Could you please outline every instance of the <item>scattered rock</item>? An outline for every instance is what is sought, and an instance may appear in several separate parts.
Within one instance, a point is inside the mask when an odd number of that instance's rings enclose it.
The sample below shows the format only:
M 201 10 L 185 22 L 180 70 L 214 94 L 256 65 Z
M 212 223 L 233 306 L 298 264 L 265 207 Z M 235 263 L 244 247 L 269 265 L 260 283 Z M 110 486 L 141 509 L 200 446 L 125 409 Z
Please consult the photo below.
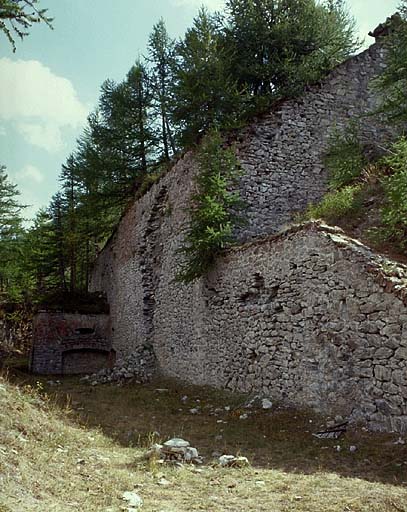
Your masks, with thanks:
M 193 408 L 188 411 L 192 414 L 194 414 L 194 415 L 199 413 L 199 408 Z
M 353 445 L 351 445 L 349 449 L 349 450 L 351 453 L 355 453 L 357 451 L 357 447 Z
M 248 414 L 246 413 L 242 414 L 239 416 L 239 419 L 244 420 L 248 418 Z
M 242 456 L 236 457 L 232 455 L 222 455 L 219 459 L 219 464 L 224 467 L 246 467 L 250 464 L 247 458 Z
M 143 505 L 143 501 L 141 497 L 136 493 L 127 491 L 122 495 L 122 499 L 128 502 L 128 505 L 136 510 L 140 509 Z
M 172 438 L 164 443 L 163 445 L 155 444 L 147 451 L 146 458 L 150 459 L 153 458 L 160 459 L 160 462 L 166 462 L 181 463 L 185 462 L 190 463 L 201 464 L 204 460 L 200 457 L 197 449 L 190 446 L 190 443 L 180 438 Z
M 152 346 L 146 344 L 136 348 L 135 351 L 120 361 L 115 367 L 110 369 L 106 368 L 101 370 L 96 373 L 82 377 L 79 381 L 95 386 L 99 384 L 112 383 L 114 382 L 120 385 L 127 380 L 133 379 L 137 382 L 141 383 L 145 383 L 151 380 L 155 370 L 156 361 L 154 352 Z M 164 390 L 155 390 L 160 391 L 164 392 Z
M 273 404 L 269 399 L 265 398 L 263 399 L 262 400 L 262 408 L 267 410 L 272 408 Z

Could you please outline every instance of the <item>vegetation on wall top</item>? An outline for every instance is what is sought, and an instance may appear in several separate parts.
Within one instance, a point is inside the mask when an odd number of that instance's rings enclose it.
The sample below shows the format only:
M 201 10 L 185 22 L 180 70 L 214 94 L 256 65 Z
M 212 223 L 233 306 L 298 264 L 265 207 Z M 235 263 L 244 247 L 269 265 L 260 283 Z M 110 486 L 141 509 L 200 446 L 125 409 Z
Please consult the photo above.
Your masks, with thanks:
M 239 194 L 236 190 L 236 182 L 239 175 L 239 164 L 232 148 L 223 148 L 221 134 L 215 129 L 205 136 L 197 152 L 197 159 L 199 166 L 199 172 L 196 178 L 196 192 L 193 196 L 190 211 L 190 225 L 186 233 L 184 245 L 179 251 L 185 255 L 185 260 L 177 277 L 181 282 L 191 282 L 206 274 L 212 267 L 218 254 L 234 241 L 234 229 L 242 220 L 238 212 L 242 204 Z

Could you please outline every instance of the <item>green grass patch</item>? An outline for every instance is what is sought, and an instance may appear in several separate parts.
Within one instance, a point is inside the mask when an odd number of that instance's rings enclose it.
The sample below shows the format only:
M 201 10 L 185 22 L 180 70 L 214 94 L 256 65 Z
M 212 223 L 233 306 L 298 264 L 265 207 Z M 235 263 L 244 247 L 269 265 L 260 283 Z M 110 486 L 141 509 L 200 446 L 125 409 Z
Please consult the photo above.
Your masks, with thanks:
M 358 214 L 361 210 L 363 206 L 363 187 L 360 185 L 349 185 L 339 190 L 327 193 L 323 198 L 320 203 L 309 205 L 305 213 L 302 215 L 300 220 L 306 220 L 321 219 L 327 221 L 328 223 L 332 223 L 344 218 Z

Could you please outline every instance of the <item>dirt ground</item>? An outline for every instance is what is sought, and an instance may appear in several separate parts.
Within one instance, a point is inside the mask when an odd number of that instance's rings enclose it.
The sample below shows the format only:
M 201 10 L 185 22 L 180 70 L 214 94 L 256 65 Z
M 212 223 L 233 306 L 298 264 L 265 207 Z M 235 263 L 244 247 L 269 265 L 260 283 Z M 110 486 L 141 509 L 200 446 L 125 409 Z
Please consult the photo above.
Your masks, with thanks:
M 20 387 L 29 385 L 48 397 L 69 418 L 69 422 L 88 432 L 96 429 L 116 447 L 115 457 L 122 458 L 127 475 L 145 500 L 144 510 L 162 512 L 195 510 L 224 511 L 257 510 L 262 511 L 393 512 L 407 512 L 407 439 L 393 433 L 387 434 L 369 433 L 361 426 L 351 428 L 338 440 L 319 440 L 311 434 L 325 428 L 327 420 L 308 410 L 294 410 L 273 402 L 271 409 L 263 409 L 260 404 L 247 408 L 249 397 L 162 379 L 144 385 L 128 382 L 120 386 L 114 384 L 93 386 L 80 382 L 78 377 L 61 378 L 33 376 L 27 373 L 22 361 L 13 360 L 7 379 Z M 202 466 L 188 466 L 177 471 L 173 468 L 149 466 L 142 455 L 153 442 L 164 441 L 172 437 L 183 437 L 205 458 Z M 242 470 L 220 468 L 216 461 L 221 454 L 244 455 L 250 460 L 250 467 Z M 82 510 L 116 511 L 121 508 L 96 508 Z M 166 485 L 159 485 L 163 477 Z

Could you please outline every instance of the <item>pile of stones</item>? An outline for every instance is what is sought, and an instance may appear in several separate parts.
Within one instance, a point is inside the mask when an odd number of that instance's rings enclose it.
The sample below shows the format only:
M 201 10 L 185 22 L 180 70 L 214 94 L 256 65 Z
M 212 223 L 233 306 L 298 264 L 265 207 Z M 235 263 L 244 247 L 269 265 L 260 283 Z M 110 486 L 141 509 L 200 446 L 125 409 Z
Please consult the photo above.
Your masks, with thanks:
M 89 383 L 93 386 L 113 382 L 120 383 L 131 379 L 138 383 L 145 383 L 151 380 L 155 370 L 156 362 L 155 354 L 151 345 L 143 345 L 136 348 L 134 352 L 125 358 L 121 359 L 117 365 L 110 369 L 103 369 L 93 374 L 84 376 L 80 381 Z
M 199 454 L 197 448 L 191 447 L 189 442 L 180 438 L 173 438 L 162 444 L 154 444 L 149 450 L 146 455 L 147 459 L 155 458 L 163 462 L 178 463 L 186 463 L 203 464 L 203 459 Z

